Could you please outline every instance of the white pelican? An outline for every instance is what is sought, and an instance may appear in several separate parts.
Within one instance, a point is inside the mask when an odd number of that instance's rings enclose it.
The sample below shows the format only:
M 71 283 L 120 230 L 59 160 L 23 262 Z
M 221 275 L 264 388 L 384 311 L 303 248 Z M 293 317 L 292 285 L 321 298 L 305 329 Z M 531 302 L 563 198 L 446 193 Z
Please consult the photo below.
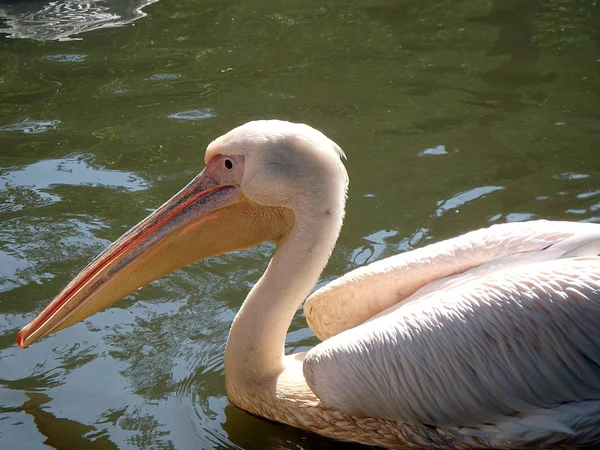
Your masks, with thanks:
M 309 296 L 330 256 L 342 224 L 348 180 L 340 147 L 310 126 L 279 121 L 256 121 L 241 126 L 210 143 L 205 154 L 206 168 L 182 190 L 92 261 L 37 318 L 21 330 L 17 339 L 21 347 L 86 318 L 159 277 L 196 260 L 270 241 L 278 246 L 267 269 L 249 293 L 232 324 L 225 355 L 226 390 L 232 403 L 254 414 L 337 439 L 393 448 L 500 448 L 576 446 L 600 444 L 600 224 L 537 221 L 497 225 L 378 262 L 352 272 Z M 284 355 L 285 334 L 295 313 L 308 296 L 304 309 L 311 327 L 324 341 L 305 354 Z

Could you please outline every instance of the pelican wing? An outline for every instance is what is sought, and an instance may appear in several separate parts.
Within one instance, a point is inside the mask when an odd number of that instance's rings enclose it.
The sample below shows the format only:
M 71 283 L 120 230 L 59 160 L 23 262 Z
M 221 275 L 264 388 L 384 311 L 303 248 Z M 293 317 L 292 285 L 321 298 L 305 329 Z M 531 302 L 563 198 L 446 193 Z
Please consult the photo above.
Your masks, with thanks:
M 596 233 L 600 227 L 596 224 L 546 221 L 541 221 L 501 224 L 471 232 L 458 237 L 440 242 L 412 251 L 393 256 L 356 269 L 333 281 L 311 295 L 305 302 L 304 310 L 309 326 L 318 337 L 324 340 L 344 331 L 355 327 L 394 305 L 401 304 L 419 289 L 435 281 L 464 272 L 490 262 L 497 261 L 511 255 L 535 252 L 552 247 L 568 238 Z
M 312 390 L 326 405 L 354 415 L 389 419 L 435 426 L 480 426 L 491 423 L 515 423 L 516 419 L 534 421 L 536 426 L 568 434 L 575 428 L 600 426 L 600 257 L 600 226 L 591 226 L 544 249 L 501 258 L 419 290 L 399 305 L 391 308 L 356 328 L 342 332 L 320 344 L 307 354 L 304 364 L 305 377 Z

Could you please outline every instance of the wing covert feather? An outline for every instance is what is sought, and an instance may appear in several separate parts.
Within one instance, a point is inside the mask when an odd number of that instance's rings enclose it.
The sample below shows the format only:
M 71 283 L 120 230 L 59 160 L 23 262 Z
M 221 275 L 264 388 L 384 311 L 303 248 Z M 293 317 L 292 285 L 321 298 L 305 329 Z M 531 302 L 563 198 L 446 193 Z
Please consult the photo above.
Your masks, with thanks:
M 320 344 L 308 353 L 304 362 L 305 377 L 312 390 L 327 405 L 351 414 L 439 426 L 469 426 L 497 421 L 519 413 L 532 414 L 541 410 L 550 415 L 553 407 L 570 402 L 600 401 L 600 257 L 579 257 L 517 266 L 509 265 L 499 270 L 464 279 L 444 290 L 414 294 L 408 303 L 355 328 L 341 333 Z
M 516 254 L 539 251 L 578 234 L 599 233 L 600 225 L 594 224 L 540 220 L 528 222 L 501 224 L 467 233 L 461 236 L 387 258 L 356 269 L 335 280 L 313 293 L 305 302 L 304 309 L 308 324 L 315 334 L 323 340 L 362 323 L 390 307 L 401 303 L 423 286 L 443 278 L 461 273 L 485 263 Z

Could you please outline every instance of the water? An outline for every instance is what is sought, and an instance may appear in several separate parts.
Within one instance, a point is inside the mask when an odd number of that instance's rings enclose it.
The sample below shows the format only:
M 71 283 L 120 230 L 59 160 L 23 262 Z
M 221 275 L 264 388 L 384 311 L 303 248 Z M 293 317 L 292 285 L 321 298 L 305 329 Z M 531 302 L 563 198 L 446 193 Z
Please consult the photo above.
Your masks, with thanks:
M 231 406 L 224 395 L 223 352 L 231 320 L 250 286 L 264 270 L 272 248 L 267 245 L 194 264 L 150 285 L 110 309 L 23 351 L 16 347 L 15 335 L 94 255 L 173 194 L 202 168 L 203 150 L 212 139 L 239 124 L 255 118 L 278 118 L 311 123 L 340 144 L 347 154 L 351 184 L 346 223 L 322 282 L 374 260 L 493 223 L 542 218 L 600 222 L 600 3 L 579 0 L 529 1 L 421 0 L 252 2 L 243 0 L 231 2 L 176 0 L 169 2 L 2 2 L 5 36 L 0 42 L 0 441 L 3 448 L 55 449 L 347 448 L 317 436 L 257 419 Z M 288 351 L 302 351 L 317 343 L 299 311 L 288 339 Z

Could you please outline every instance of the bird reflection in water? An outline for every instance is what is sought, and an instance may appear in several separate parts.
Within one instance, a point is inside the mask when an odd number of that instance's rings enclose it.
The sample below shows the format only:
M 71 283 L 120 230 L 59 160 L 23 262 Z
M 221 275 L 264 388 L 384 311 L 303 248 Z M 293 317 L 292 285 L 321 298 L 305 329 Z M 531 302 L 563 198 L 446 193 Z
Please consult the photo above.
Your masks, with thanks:
M 221 427 L 226 434 L 226 440 L 220 439 L 222 445 L 227 445 L 227 441 L 242 449 L 266 449 L 281 450 L 293 448 L 290 443 L 297 443 L 299 448 L 306 450 L 314 449 L 325 450 L 361 450 L 376 449 L 374 447 L 347 442 L 342 442 L 327 438 L 311 433 L 306 433 L 296 428 L 289 426 L 282 427 L 280 423 L 266 421 L 229 404 L 224 408 L 225 420 Z
M 51 398 L 42 393 L 37 393 L 29 392 L 27 394 L 29 398 L 23 405 L 24 412 L 32 416 L 35 424 L 39 432 L 46 437 L 44 444 L 57 450 L 69 450 L 81 448 L 96 450 L 116 450 L 119 448 L 105 435 L 96 436 L 97 432 L 96 428 L 92 426 L 82 424 L 76 421 L 65 418 L 59 418 L 44 409 L 43 405 L 51 401 Z

